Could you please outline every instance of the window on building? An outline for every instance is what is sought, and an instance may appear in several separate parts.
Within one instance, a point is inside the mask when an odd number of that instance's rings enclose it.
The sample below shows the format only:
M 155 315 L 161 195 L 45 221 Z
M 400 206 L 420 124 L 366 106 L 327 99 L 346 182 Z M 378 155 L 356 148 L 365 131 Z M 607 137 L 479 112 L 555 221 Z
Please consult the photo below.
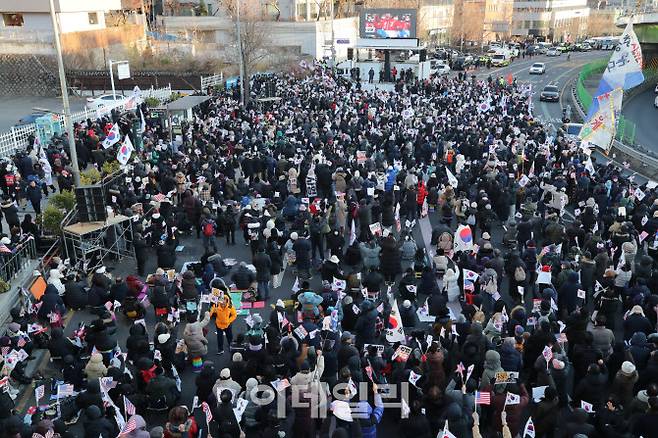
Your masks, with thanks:
M 88 14 L 88 18 L 89 24 L 93 25 L 97 25 L 98 23 L 98 13 L 96 12 L 91 12 L 89 13 Z
M 25 24 L 24 23 L 23 15 L 19 13 L 6 13 L 2 14 L 4 25 L 10 27 L 8 26 L 15 27 L 21 27 Z

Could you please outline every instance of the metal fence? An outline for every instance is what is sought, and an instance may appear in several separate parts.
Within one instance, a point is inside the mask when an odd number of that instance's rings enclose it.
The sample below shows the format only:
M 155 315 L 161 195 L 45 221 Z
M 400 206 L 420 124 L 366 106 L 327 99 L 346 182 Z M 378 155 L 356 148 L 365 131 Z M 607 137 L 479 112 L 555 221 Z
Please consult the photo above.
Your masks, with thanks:
M 584 66 L 580 73 L 576 83 L 576 93 L 585 113 L 588 113 L 594 98 L 587 88 L 585 83 L 592 75 L 603 73 L 607 65 L 608 61 L 603 59 L 588 64 Z M 615 138 L 622 143 L 633 145 L 635 141 L 636 127 L 635 123 L 625 118 L 621 113 L 617 119 L 617 128 Z M 658 58 L 652 60 L 646 64 L 643 70 L 645 78 L 645 83 L 652 83 L 658 76 Z
M 26 125 L 14 126 L 8 131 L 0 133 L 0 158 L 6 157 L 12 155 L 17 151 L 26 147 L 28 137 L 36 132 L 36 124 L 32 123 Z M 71 118 L 74 123 L 83 121 L 89 118 L 94 118 L 108 113 L 113 109 L 123 110 L 127 101 L 123 100 L 118 103 L 101 107 L 100 112 L 93 110 L 89 110 L 85 107 L 83 111 L 72 113 Z M 140 90 L 140 96 L 142 99 L 151 98 L 155 98 L 161 101 L 166 101 L 171 97 L 172 93 L 171 86 L 156 89 L 152 88 L 144 90 Z M 64 118 L 60 116 L 60 122 L 62 125 L 62 130 L 64 130 Z
M 208 88 L 223 84 L 223 73 L 218 73 L 220 74 L 216 74 L 209 76 L 200 78 L 201 86 L 201 91 L 205 93 L 208 89 Z
M 0 267 L 0 278 L 9 284 L 14 277 L 18 275 L 25 266 L 29 265 L 30 261 L 36 259 L 36 246 L 35 239 L 30 235 L 28 239 L 18 245 L 12 253 L 2 257 L 2 264 Z

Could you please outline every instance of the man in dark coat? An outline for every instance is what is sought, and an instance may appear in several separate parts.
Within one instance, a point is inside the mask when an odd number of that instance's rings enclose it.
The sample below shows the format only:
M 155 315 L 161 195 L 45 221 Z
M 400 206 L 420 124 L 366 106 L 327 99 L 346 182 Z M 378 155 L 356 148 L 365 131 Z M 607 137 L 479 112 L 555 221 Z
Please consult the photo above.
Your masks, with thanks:
M 49 319 L 49 315 L 52 313 L 56 313 L 63 315 L 66 311 L 64 303 L 62 299 L 59 295 L 57 289 L 54 285 L 50 284 L 46 287 L 45 294 L 41 297 L 41 302 L 42 304 L 37 314 L 40 319 Z
M 376 319 L 378 313 L 372 301 L 366 300 L 361 303 L 359 317 L 355 325 L 356 337 L 356 345 L 360 348 L 365 344 L 374 343 L 376 332 Z
M 306 279 L 310 277 L 311 259 L 311 245 L 308 239 L 298 235 L 296 232 L 291 233 L 291 238 L 294 242 L 292 248 L 295 252 L 297 270 L 302 278 Z
M 266 254 L 263 247 L 259 246 L 256 254 L 253 258 L 252 263 L 256 269 L 256 280 L 258 284 L 258 292 L 260 300 L 266 301 L 269 297 L 269 282 L 271 278 L 271 272 L 272 262 L 269 255 Z
M 67 278 L 65 285 L 65 291 L 64 300 L 67 306 L 75 310 L 79 310 L 83 308 L 87 305 L 87 293 L 84 287 L 84 282 L 78 281 L 75 275 L 71 273 Z

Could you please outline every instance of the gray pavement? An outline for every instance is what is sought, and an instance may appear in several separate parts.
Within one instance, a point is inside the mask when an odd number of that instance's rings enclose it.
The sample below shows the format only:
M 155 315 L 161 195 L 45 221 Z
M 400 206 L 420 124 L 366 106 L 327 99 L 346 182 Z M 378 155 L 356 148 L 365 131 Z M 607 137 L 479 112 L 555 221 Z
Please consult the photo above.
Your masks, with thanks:
M 62 99 L 59 97 L 18 96 L 0 96 L 0 133 L 10 130 L 12 126 L 18 124 L 20 119 L 31 114 L 34 108 L 44 108 L 54 112 L 63 113 L 63 108 Z M 78 112 L 84 110 L 85 98 L 77 97 L 70 97 L 71 112 Z
M 656 96 L 654 93 L 654 86 L 640 94 L 633 96 L 625 102 L 622 113 L 626 118 L 636 124 L 635 140 L 637 144 L 642 146 L 647 149 L 658 153 L 658 135 L 656 135 L 656 124 L 658 121 L 658 110 L 654 106 L 654 100 Z

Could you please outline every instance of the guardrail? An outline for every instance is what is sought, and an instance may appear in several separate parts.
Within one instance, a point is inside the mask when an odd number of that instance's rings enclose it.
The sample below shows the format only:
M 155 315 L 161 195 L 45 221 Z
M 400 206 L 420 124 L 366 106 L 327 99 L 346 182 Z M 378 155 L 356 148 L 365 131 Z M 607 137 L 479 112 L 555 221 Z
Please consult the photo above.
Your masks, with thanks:
M 0 158 L 11 156 L 17 151 L 26 147 L 28 137 L 36 132 L 36 123 L 31 123 L 20 126 L 12 126 L 10 130 L 0 134 Z M 165 101 L 169 99 L 172 94 L 172 90 L 169 84 L 166 88 L 140 90 L 140 98 L 145 99 L 151 97 L 156 98 L 161 101 Z M 89 110 L 85 107 L 83 111 L 72 113 L 71 118 L 74 123 L 83 121 L 89 118 L 96 118 L 99 114 L 95 111 Z M 125 105 L 125 100 L 116 104 L 106 106 L 102 108 L 102 113 L 106 113 L 114 109 L 123 109 Z M 64 121 L 64 116 L 59 116 L 59 122 L 62 126 L 62 130 L 65 130 Z
M 11 255 L 7 254 L 8 258 L 4 259 L 0 269 L 0 278 L 9 284 L 12 279 L 18 275 L 24 267 L 28 265 L 30 261 L 36 259 L 36 246 L 35 239 L 29 235 L 28 239 L 22 242 L 12 251 Z
M 619 152 L 637 160 L 642 163 L 643 166 L 658 169 L 658 159 L 645 152 L 649 152 L 635 146 L 636 147 L 630 147 L 619 141 L 614 139 L 612 143 L 612 147 L 619 151 Z M 577 79 L 576 82 L 571 88 L 571 97 L 575 108 L 582 120 L 585 120 L 587 113 L 582 102 L 580 100 L 577 90 Z
M 592 75 L 603 73 L 607 65 L 608 61 L 603 59 L 585 65 L 581 71 L 576 82 L 575 89 L 577 97 L 581 104 L 585 114 L 587 115 L 592 104 L 593 96 L 586 88 L 585 83 Z M 622 114 L 619 114 L 617 121 L 617 128 L 615 138 L 622 143 L 626 144 L 635 145 L 636 124 L 629 120 Z M 658 77 L 658 59 L 653 59 L 645 68 L 643 72 L 645 76 L 645 84 L 650 84 Z M 625 95 L 626 100 L 632 95 L 637 93 L 640 88 L 643 92 L 646 88 L 646 86 L 637 87 Z

